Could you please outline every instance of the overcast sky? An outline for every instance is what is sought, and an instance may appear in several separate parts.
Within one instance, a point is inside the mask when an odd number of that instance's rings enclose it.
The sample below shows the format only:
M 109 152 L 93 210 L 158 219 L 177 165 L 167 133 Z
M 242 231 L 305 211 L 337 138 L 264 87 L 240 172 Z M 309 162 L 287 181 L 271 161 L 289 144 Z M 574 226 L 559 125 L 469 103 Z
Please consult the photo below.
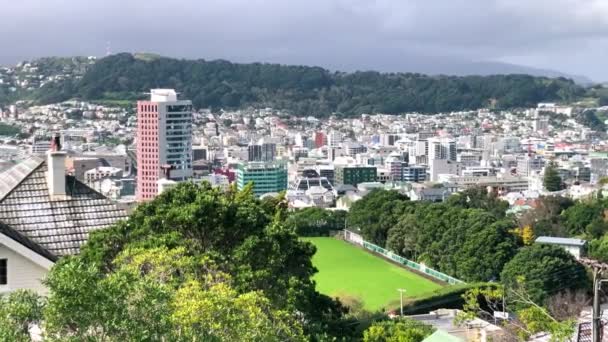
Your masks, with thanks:
M 475 61 L 501 61 L 583 75 L 595 80 L 608 80 L 608 0 L 282 0 L 0 0 L 0 63 L 11 63 L 26 58 L 53 55 L 104 55 L 109 41 L 112 52 L 133 51 L 155 52 L 166 56 L 212 59 L 222 58 L 242 62 L 258 61 L 320 65 L 340 69 L 359 68 L 385 70 L 398 68 L 408 71 L 408 61 L 419 59 L 438 62 L 444 59 Z

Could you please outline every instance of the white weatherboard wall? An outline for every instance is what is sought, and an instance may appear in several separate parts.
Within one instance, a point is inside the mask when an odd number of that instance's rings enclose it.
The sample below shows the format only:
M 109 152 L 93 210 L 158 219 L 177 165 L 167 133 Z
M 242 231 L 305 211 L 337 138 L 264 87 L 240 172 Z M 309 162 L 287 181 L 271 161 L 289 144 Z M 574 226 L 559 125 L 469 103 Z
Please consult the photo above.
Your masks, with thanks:
M 29 289 L 41 294 L 47 293 L 47 289 L 43 285 L 41 281 L 46 275 L 48 271 L 44 268 L 31 261 L 25 257 L 17 253 L 3 245 L 0 245 L 0 259 L 7 259 L 8 277 L 8 285 L 0 285 L 0 293 L 3 292 L 13 291 L 19 289 Z

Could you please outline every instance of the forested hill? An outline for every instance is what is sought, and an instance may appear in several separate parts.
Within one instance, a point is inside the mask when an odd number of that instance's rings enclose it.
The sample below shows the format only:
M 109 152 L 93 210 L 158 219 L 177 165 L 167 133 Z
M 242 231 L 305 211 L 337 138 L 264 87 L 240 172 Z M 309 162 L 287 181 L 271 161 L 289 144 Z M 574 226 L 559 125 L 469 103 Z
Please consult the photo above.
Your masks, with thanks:
M 364 113 L 443 112 L 488 107 L 505 108 L 535 106 L 540 101 L 572 101 L 585 94 L 585 89 L 564 78 L 553 79 L 523 75 L 472 76 L 461 77 L 451 76 L 429 76 L 411 73 L 392 73 L 362 72 L 348 73 L 332 72 L 318 67 L 288 66 L 273 64 L 238 64 L 224 61 L 184 60 L 152 56 L 141 56 L 124 53 L 102 58 L 89 68 L 82 79 L 52 86 L 40 93 L 42 101 L 47 101 L 77 97 L 90 100 L 99 99 L 132 99 L 141 98 L 145 92 L 158 87 L 175 88 L 199 108 L 215 108 L 270 107 L 289 110 L 298 115 L 310 115 L 323 116 L 334 112 L 349 115 Z

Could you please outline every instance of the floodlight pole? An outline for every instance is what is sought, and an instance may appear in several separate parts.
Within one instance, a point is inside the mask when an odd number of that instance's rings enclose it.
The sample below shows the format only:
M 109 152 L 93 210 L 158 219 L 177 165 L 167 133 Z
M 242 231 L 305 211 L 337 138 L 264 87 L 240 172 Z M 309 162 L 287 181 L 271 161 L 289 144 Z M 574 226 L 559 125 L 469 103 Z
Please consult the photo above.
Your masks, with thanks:
M 403 292 L 406 292 L 406 289 L 397 289 L 397 290 L 400 294 L 400 315 L 403 316 Z

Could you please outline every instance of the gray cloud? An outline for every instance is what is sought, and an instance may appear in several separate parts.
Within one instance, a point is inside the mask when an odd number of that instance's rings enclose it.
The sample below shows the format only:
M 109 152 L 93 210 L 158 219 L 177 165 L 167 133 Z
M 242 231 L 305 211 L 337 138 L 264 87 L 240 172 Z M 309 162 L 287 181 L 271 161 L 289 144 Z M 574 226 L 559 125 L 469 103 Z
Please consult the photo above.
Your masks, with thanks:
M 287 63 L 318 64 L 335 68 L 371 68 L 383 70 L 397 70 L 420 69 L 419 63 L 441 63 L 446 57 L 460 61 L 492 60 L 517 63 L 581 74 L 600 80 L 608 79 L 608 70 L 603 70 L 603 62 L 608 56 L 608 1 L 604 0 L 247 0 L 106 0 L 102 1 L 86 0 L 0 0 L 0 62 L 46 55 L 103 55 L 108 41 L 114 51 L 148 51 L 170 56 L 213 59 L 222 58 L 244 61 L 269 61 Z

